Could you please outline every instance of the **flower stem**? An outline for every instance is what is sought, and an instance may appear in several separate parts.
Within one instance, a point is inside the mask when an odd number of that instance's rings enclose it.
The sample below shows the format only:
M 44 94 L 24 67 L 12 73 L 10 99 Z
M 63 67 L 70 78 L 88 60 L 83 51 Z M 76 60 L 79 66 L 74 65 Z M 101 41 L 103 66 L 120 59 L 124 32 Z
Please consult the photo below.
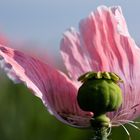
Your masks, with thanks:
M 107 131 L 109 127 L 110 119 L 105 115 L 107 114 L 102 113 L 104 114 L 100 113 L 102 114 L 96 114 L 96 112 L 91 120 L 92 129 L 94 130 L 94 136 L 93 140 L 108 140 L 108 135 Z
M 108 138 L 107 130 L 104 126 L 103 128 L 98 128 L 95 130 L 94 131 L 94 135 L 93 140 L 108 140 L 107 136 Z

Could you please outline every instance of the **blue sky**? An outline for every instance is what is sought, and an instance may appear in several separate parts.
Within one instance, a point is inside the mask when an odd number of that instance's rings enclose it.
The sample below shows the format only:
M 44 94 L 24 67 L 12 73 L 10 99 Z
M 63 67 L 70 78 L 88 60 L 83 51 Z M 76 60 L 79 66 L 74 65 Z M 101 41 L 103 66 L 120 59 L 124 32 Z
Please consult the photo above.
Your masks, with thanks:
M 62 37 L 62 33 L 68 28 L 72 26 L 78 28 L 78 24 L 80 20 L 81 19 L 87 16 L 90 12 L 95 10 L 97 6 L 102 5 L 112 6 L 113 5 L 119 5 L 121 6 L 128 25 L 129 31 L 131 35 L 136 41 L 136 42 L 140 43 L 140 27 L 139 29 L 140 23 L 140 6 L 139 8 L 140 2 L 137 0 L 130 1 L 126 0 L 106 0 L 102 1 L 96 0 L 58 0 L 60 1 L 52 0 L 1 0 L 0 3 L 0 32 L 3 33 L 8 36 L 10 40 L 17 42 L 31 41 L 35 42 L 41 46 L 44 46 L 49 48 L 53 50 L 58 50 L 60 41 Z

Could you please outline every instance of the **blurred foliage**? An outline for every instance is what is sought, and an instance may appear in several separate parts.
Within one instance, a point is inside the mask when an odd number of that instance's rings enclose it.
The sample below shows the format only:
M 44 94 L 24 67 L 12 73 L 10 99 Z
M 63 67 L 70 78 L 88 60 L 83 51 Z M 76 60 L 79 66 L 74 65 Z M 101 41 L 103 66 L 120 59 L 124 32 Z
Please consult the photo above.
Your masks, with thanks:
M 70 127 L 60 122 L 53 116 L 49 114 L 44 106 L 41 101 L 41 100 L 34 96 L 23 84 L 19 84 L 15 85 L 2 74 L 1 73 L 0 80 L 0 140 L 57 140 L 66 140 L 64 139 L 71 140 L 91 140 L 92 136 L 92 131 L 90 130 L 78 129 Z M 111 139 L 114 140 L 122 139 L 124 140 L 128 140 L 128 136 L 121 126 L 117 128 L 113 128 L 111 135 Z M 139 140 L 140 136 L 140 132 L 137 130 L 133 128 L 126 125 L 131 135 L 132 140 Z

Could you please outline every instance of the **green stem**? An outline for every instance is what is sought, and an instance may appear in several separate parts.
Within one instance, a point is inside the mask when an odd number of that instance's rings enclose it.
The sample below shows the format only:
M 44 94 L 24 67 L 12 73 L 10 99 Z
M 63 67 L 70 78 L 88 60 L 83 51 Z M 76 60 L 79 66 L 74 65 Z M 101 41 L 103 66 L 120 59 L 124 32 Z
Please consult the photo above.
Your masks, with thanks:
M 94 136 L 93 140 L 108 140 L 107 136 L 108 137 L 107 129 L 109 126 L 110 120 L 106 115 L 105 113 L 97 114 L 96 112 L 91 120 L 91 124 L 94 131 Z
M 93 140 L 108 140 L 108 138 L 106 137 L 108 137 L 106 128 L 104 127 L 102 128 L 98 128 L 95 130 L 94 131 L 94 136 Z

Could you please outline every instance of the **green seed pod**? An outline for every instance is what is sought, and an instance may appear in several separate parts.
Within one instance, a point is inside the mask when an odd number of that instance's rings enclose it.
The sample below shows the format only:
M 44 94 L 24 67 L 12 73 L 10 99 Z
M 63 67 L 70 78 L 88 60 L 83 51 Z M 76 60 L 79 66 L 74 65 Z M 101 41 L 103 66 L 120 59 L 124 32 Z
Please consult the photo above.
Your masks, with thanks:
M 114 83 L 114 76 L 112 80 L 112 74 L 108 73 L 110 76 L 111 77 L 107 76 L 107 78 L 104 77 L 105 73 L 98 72 L 97 75 L 99 75 L 88 79 L 89 78 L 85 75 L 86 76 L 86 80 L 82 80 L 85 78 L 83 76 L 81 80 L 84 81 L 81 87 L 79 88 L 77 98 L 78 103 L 81 109 L 85 111 L 90 111 L 95 113 L 96 114 L 102 114 L 108 112 L 113 111 L 117 109 L 121 106 L 122 102 L 122 93 L 120 88 L 116 82 L 116 81 Z M 119 80 L 119 78 L 117 79 L 115 80 Z M 91 71 L 90 74 L 92 74 Z

